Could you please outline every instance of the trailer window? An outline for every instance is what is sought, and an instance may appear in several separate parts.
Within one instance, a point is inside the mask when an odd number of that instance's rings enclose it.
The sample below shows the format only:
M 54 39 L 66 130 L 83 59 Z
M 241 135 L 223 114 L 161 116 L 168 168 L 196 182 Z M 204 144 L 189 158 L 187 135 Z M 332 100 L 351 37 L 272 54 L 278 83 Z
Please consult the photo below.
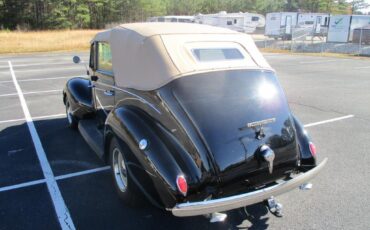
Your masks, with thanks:
M 244 57 L 242 53 L 236 48 L 195 48 L 197 49 L 192 49 L 192 52 L 198 61 L 202 62 L 217 61 L 236 60 L 240 60 L 244 59 Z
M 227 21 L 227 25 L 232 25 L 232 21 Z
M 252 16 L 252 21 L 257 22 L 255 21 L 259 21 L 259 17 L 254 16 L 253 18 Z M 275 20 L 277 18 L 273 17 L 272 16 L 271 20 Z
M 313 25 L 314 23 L 314 21 L 305 21 L 305 25 Z

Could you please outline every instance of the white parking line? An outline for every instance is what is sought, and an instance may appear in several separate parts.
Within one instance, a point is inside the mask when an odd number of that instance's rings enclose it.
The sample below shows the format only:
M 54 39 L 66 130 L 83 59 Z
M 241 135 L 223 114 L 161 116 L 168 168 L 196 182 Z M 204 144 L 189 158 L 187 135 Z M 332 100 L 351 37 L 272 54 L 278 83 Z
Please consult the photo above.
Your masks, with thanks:
M 53 172 L 48 161 L 43 147 L 34 124 L 21 89 L 17 81 L 11 62 L 8 62 L 11 75 L 20 100 L 21 104 L 24 114 L 31 136 L 34 145 L 40 164 L 42 170 L 44 175 L 51 199 L 54 205 L 55 211 L 62 229 L 76 229 L 70 215 L 68 208 L 66 206 L 54 176 Z
M 353 69 L 369 69 L 370 67 L 370 66 L 364 66 L 360 67 L 353 67 Z
M 66 117 L 66 114 L 62 113 L 64 114 L 59 114 L 49 115 L 43 116 L 33 117 L 33 120 L 38 120 L 51 118 L 60 117 Z M 24 118 L 20 118 L 22 119 L 18 119 L 6 120 L 0 121 L 0 124 L 5 123 L 9 123 L 14 122 L 23 121 L 27 120 Z
M 0 188 L 0 192 L 1 192 L 17 189 L 25 187 L 27 187 L 40 184 L 44 183 L 47 181 L 44 179 L 39 179 L 41 180 L 36 180 L 28 182 L 17 184 L 15 185 L 7 186 Z
M 27 69 L 17 70 L 17 72 L 45 72 L 46 69 L 50 69 L 59 71 L 60 70 L 76 70 L 81 69 L 82 71 L 82 67 L 78 66 L 73 66 L 75 67 L 55 67 L 51 68 L 35 69 Z M 0 73 L 4 72 L 8 72 L 4 70 L 0 70 Z
M 71 65 L 74 63 L 70 62 L 57 63 L 43 62 L 45 63 L 40 63 L 24 64 L 17 64 L 12 66 L 15 67 L 23 67 L 34 66 L 38 66 L 55 65 Z M 9 67 L 7 66 L 0 66 L 0 69 L 7 68 Z
M 346 115 L 348 116 L 344 116 L 340 117 L 327 120 L 321 121 L 319 122 L 311 123 L 304 125 L 305 128 L 319 125 L 333 122 L 346 119 L 352 118 L 355 116 L 353 115 Z
M 110 169 L 110 166 L 107 166 L 103 167 L 87 170 L 74 173 L 67 174 L 65 175 L 61 175 L 54 178 L 57 180 L 61 180 L 70 178 L 85 175 L 95 173 L 108 170 Z
M 24 92 L 23 95 L 34 94 L 40 94 L 49 93 L 58 92 L 62 92 L 62 90 L 48 90 L 44 91 L 38 91 Z M 9 94 L 0 94 L 0 97 L 17 96 L 19 94 L 17 93 L 13 93 Z
M 319 60 L 315 61 L 306 61 L 298 62 L 301 64 L 315 64 L 324 63 L 337 62 L 337 60 Z M 345 60 L 344 58 L 343 60 Z
M 18 82 L 22 82 L 37 81 L 52 80 L 66 79 L 74 77 L 86 77 L 84 76 L 69 76 L 65 77 L 60 77 L 44 78 L 36 78 L 28 79 L 18 80 Z M 2 83 L 11 83 L 14 81 L 0 81 L 0 85 Z
M 110 166 L 103 166 L 105 167 L 96 168 L 82 171 L 68 174 L 57 176 L 56 175 L 55 180 L 61 180 L 75 177 L 80 176 L 96 173 L 109 170 L 110 168 Z M 46 179 L 39 179 L 41 180 L 36 180 L 28 182 L 18 184 L 9 186 L 2 187 L 0 188 L 0 192 L 8 191 L 31 186 L 41 184 L 46 182 Z
M 85 170 L 83 171 L 72 173 L 67 174 L 58 176 L 55 177 L 55 180 L 62 180 L 80 176 L 96 173 L 106 171 L 110 169 L 110 166 L 105 166 L 103 167 Z M 3 192 L 16 189 L 27 187 L 44 183 L 46 183 L 46 179 L 39 179 L 41 180 L 36 180 L 18 184 L 14 185 L 7 186 L 0 188 L 0 192 Z

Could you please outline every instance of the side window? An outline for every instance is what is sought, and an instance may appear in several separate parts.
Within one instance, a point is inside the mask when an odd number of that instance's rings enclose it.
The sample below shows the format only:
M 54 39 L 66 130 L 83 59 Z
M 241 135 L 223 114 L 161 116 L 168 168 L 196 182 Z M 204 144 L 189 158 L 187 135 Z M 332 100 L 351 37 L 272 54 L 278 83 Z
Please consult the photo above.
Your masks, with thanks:
M 90 54 L 89 67 L 92 69 L 96 68 L 95 67 L 95 43 L 92 43 L 90 49 Z
M 99 42 L 98 45 L 98 57 L 97 69 L 103 71 L 112 73 L 113 72 L 112 65 L 112 58 L 110 44 L 103 42 Z

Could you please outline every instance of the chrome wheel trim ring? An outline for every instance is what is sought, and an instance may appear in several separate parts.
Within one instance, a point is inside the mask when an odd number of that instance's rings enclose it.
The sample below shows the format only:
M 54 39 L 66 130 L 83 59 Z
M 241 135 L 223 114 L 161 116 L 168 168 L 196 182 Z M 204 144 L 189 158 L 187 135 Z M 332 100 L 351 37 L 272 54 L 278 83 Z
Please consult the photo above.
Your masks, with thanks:
M 116 184 L 120 190 L 121 192 L 125 192 L 127 189 L 127 171 L 124 159 L 122 154 L 118 148 L 114 148 L 113 153 L 113 171 Z

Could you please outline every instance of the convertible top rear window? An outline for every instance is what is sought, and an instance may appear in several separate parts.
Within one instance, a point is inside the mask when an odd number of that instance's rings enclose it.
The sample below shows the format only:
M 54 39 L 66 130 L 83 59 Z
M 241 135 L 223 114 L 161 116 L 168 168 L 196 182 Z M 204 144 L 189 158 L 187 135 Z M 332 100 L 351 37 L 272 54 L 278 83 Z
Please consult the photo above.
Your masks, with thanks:
M 196 49 L 192 49 L 192 51 L 197 60 L 201 62 L 214 61 L 238 60 L 240 60 L 245 59 L 242 53 L 236 48 L 194 48 Z

